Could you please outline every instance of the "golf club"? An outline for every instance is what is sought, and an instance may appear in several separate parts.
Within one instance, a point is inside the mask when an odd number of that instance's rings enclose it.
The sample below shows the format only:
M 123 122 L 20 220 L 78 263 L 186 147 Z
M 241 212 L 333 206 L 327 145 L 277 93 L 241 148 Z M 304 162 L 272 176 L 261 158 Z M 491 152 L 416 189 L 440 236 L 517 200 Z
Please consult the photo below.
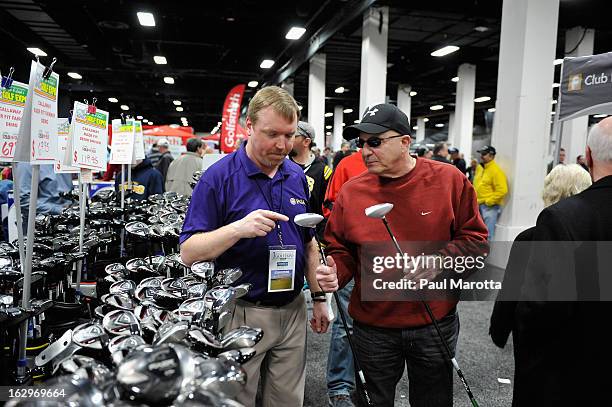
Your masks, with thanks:
M 428 315 L 431 320 L 442 343 L 446 353 L 452 364 L 458 376 L 464 387 L 473 407 L 477 407 L 479 406 L 466 380 L 464 375 L 451 351 L 447 342 L 444 338 L 438 324 L 428 303 L 424 299 L 420 299 L 425 308 Z M 392 210 L 394 205 L 390 203 L 382 203 L 366 208 L 365 211 L 366 216 L 377 219 L 381 219 L 393 241 L 396 249 L 400 256 L 404 257 L 404 254 L 396 238 L 392 232 L 385 216 Z M 417 290 L 417 295 L 419 294 Z
M 372 406 L 372 403 L 367 390 L 365 377 L 359 363 L 354 347 L 351 334 L 347 324 L 344 310 L 342 307 L 337 291 L 336 290 L 333 294 L 337 307 L 347 338 L 353 357 L 356 370 L 361 384 L 361 388 L 367 405 Z M 320 215 L 313 213 L 305 213 L 294 216 L 294 222 L 299 226 L 314 229 L 324 218 Z M 316 233 L 314 234 L 321 256 L 324 265 L 328 266 L 325 254 L 321 243 Z

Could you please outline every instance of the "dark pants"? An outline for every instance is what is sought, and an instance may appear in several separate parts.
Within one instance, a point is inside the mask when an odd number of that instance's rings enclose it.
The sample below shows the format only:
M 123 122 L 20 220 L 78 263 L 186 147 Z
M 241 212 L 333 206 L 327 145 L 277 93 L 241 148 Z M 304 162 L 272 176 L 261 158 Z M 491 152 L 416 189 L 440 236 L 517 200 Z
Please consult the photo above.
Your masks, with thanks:
M 358 360 L 365 376 L 367 388 L 373 405 L 377 407 L 394 406 L 396 386 L 403 374 L 405 363 L 408 371 L 409 387 L 409 400 L 411 407 L 453 407 L 453 369 L 435 329 L 433 325 L 407 329 L 380 328 L 367 325 L 354 321 L 354 341 Z M 456 310 L 437 322 L 453 354 L 456 347 L 459 330 L 459 319 Z M 359 405 L 365 405 L 362 400 Z

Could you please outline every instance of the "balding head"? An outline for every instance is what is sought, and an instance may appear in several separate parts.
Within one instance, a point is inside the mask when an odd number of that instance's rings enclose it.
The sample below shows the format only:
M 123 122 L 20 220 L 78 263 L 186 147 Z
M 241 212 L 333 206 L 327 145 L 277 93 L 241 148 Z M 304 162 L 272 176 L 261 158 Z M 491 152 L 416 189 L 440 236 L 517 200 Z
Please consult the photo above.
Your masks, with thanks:
M 612 174 L 612 116 L 602 120 L 591 129 L 588 136 L 586 155 L 587 163 L 594 182 L 604 177 Z

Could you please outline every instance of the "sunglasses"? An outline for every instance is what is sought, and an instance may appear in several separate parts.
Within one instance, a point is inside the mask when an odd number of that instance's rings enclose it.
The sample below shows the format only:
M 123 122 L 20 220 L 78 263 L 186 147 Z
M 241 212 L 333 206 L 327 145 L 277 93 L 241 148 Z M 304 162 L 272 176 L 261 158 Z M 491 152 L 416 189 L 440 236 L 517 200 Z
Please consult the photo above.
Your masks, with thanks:
M 386 138 L 372 137 L 366 140 L 364 140 L 360 138 L 357 139 L 356 144 L 358 148 L 362 148 L 366 144 L 370 147 L 375 148 L 379 147 L 382 143 L 383 141 L 399 137 L 404 137 L 404 135 L 398 135 L 389 137 Z

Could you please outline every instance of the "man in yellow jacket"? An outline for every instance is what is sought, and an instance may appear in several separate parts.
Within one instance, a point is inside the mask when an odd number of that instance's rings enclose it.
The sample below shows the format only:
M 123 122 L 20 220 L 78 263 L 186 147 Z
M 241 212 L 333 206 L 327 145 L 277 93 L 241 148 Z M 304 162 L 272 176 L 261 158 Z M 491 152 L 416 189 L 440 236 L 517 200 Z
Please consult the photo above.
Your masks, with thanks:
M 474 180 L 474 185 L 477 195 L 480 213 L 487 227 L 489 234 L 489 240 L 493 240 L 496 222 L 501 211 L 501 205 L 508 190 L 506 177 L 502 170 L 495 161 L 496 149 L 491 146 L 486 146 L 477 151 L 481 154 L 481 162 L 476 169 Z

